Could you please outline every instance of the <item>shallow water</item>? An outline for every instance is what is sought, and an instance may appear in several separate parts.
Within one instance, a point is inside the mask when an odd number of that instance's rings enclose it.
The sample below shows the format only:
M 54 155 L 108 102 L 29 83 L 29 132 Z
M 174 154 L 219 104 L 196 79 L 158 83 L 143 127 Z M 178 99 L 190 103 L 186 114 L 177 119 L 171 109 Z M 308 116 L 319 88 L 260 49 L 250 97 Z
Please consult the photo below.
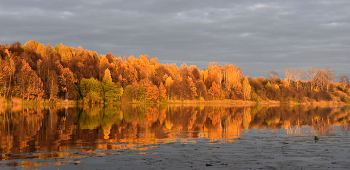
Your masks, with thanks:
M 37 108 L 27 109 L 10 108 L 0 110 L 0 169 L 119 169 L 209 169 L 215 168 L 234 169 L 320 169 L 334 168 L 345 169 L 350 168 L 349 158 L 350 154 L 349 126 L 350 110 L 342 108 L 314 108 L 302 106 L 280 106 L 270 107 L 264 106 L 240 107 L 165 105 L 125 105 L 113 107 L 58 108 Z M 314 140 L 315 135 L 321 140 Z

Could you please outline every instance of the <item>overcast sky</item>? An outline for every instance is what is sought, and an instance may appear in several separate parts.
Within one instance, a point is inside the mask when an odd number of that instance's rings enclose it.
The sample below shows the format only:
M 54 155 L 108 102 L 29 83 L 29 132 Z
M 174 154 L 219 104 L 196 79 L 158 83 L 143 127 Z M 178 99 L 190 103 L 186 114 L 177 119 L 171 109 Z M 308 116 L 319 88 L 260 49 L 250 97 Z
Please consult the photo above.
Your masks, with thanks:
M 268 71 L 276 71 L 280 78 L 284 78 L 283 69 L 287 67 L 306 70 L 311 67 L 334 67 L 339 78 L 343 75 L 350 77 L 349 67 L 350 55 L 350 0 L 294 0 L 290 1 L 270 0 L 249 1 L 245 0 L 150 0 L 143 1 L 127 0 L 62 0 L 58 1 L 38 0 L 8 0 L 0 2 L 0 44 L 11 44 L 17 40 L 23 44 L 29 40 L 34 40 L 45 44 L 49 43 L 53 46 L 62 42 L 65 45 L 76 47 L 81 46 L 85 49 L 95 51 L 99 54 L 106 54 L 111 51 L 116 57 L 132 55 L 136 57 L 146 54 L 151 58 L 158 58 L 160 63 L 175 63 L 179 66 L 183 63 L 190 65 L 195 65 L 201 69 L 206 68 L 211 61 L 222 65 L 229 64 L 236 64 L 242 68 L 244 74 L 252 77 L 267 76 Z

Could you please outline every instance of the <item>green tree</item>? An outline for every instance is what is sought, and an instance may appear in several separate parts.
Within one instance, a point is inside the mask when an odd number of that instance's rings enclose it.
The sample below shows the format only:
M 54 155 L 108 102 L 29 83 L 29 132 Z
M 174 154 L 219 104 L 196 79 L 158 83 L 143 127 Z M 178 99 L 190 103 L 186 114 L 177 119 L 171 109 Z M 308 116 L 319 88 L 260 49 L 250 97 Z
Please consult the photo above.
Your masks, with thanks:
M 102 102 L 103 98 L 103 88 L 101 82 L 93 78 L 87 79 L 83 78 L 81 81 L 79 86 L 82 98 L 83 98 L 84 102 L 93 103 L 98 103 Z
M 110 70 L 107 68 L 105 71 L 105 73 L 102 81 L 103 95 L 103 101 L 108 103 L 117 101 L 118 100 L 119 100 L 123 92 L 123 91 L 122 87 L 119 87 L 113 82 L 112 81 Z
M 137 88 L 136 90 L 135 86 L 131 85 L 127 85 L 124 89 L 123 100 L 127 101 L 128 102 L 132 102 L 135 98 L 137 94 Z
M 146 91 L 143 84 L 142 84 L 139 88 L 138 92 L 137 97 L 139 101 L 143 101 L 145 98 L 145 93 Z
M 265 89 L 270 89 L 272 85 L 271 84 L 269 81 L 265 86 Z

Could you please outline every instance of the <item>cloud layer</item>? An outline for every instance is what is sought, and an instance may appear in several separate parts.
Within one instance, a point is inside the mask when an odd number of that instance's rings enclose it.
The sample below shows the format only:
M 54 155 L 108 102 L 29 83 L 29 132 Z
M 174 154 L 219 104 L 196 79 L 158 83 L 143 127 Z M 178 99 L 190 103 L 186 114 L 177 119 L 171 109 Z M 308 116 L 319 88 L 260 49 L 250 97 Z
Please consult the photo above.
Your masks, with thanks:
M 220 64 L 236 64 L 243 69 L 244 74 L 248 74 L 252 77 L 267 76 L 268 71 L 277 71 L 283 79 L 283 68 L 288 67 L 305 70 L 311 67 L 332 67 L 336 69 L 336 74 L 350 76 L 348 66 L 350 59 L 350 2 L 345 0 L 308 0 L 283 1 L 271 0 L 262 1 L 200 0 L 172 0 L 166 1 L 160 0 L 138 1 L 131 0 L 127 1 L 103 0 L 49 1 L 37 0 L 33 1 L 18 0 L 14 1 L 5 1 L 0 4 L 1 44 L 10 44 L 19 40 L 22 44 L 31 39 L 47 44 L 55 45 L 61 42 L 66 45 L 76 47 L 80 46 L 104 54 L 111 52 L 116 56 L 132 55 L 137 56 L 147 54 L 152 58 L 157 57 L 161 63 L 175 63 L 179 65 L 185 62 L 189 65 L 196 65 L 201 69 L 206 68 L 210 61 Z

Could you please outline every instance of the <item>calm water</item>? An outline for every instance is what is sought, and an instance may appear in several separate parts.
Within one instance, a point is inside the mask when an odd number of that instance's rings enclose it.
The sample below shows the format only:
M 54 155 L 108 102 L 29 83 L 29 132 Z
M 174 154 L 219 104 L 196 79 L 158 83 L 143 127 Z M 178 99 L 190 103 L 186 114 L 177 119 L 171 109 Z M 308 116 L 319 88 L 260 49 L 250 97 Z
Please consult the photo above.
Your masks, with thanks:
M 109 155 L 118 154 L 128 151 L 133 154 L 146 154 L 148 150 L 156 145 L 160 147 L 164 144 L 171 143 L 196 144 L 204 141 L 211 144 L 222 143 L 232 143 L 252 134 L 258 137 L 270 134 L 288 137 L 292 136 L 312 138 L 316 135 L 320 137 L 327 136 L 328 141 L 333 134 L 347 135 L 349 129 L 350 109 L 334 108 L 315 108 L 303 106 L 282 106 L 268 107 L 264 106 L 242 107 L 201 106 L 165 105 L 125 105 L 116 107 L 54 108 L 0 108 L 0 167 L 20 167 L 35 168 L 42 166 L 52 166 L 68 164 L 80 164 L 79 157 L 98 156 L 102 158 Z

